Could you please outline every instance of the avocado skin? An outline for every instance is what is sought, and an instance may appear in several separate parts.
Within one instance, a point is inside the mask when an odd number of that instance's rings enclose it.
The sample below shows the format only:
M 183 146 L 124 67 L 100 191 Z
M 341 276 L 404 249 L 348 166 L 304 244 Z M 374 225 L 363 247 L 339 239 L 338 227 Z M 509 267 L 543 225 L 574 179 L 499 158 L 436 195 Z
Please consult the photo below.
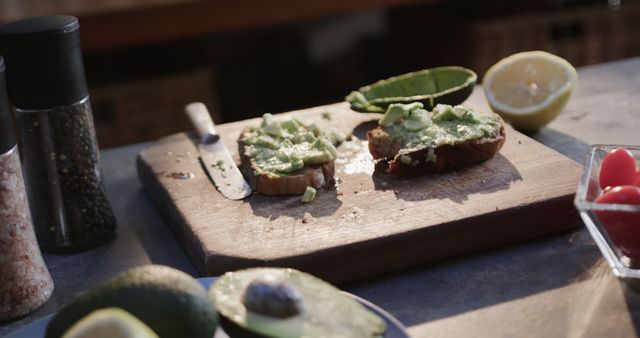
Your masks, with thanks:
M 432 76 L 447 76 L 442 74 L 434 75 L 438 73 L 448 72 L 467 73 L 469 76 L 463 84 L 456 86 L 454 90 L 448 93 L 440 92 L 426 93 L 422 95 L 408 96 L 384 97 L 386 96 L 371 98 L 369 100 L 369 105 L 365 107 L 359 107 L 355 105 L 350 101 L 348 95 L 347 99 L 351 104 L 351 109 L 355 111 L 362 112 L 384 113 L 390 104 L 398 103 L 407 104 L 415 102 L 419 102 L 423 103 L 425 109 L 430 111 L 438 104 L 446 104 L 454 106 L 463 103 L 472 93 L 477 82 L 477 75 L 471 70 L 455 66 L 444 66 L 408 73 L 402 75 L 379 81 L 373 84 L 360 88 L 358 92 L 364 93 L 386 83 L 400 83 L 416 75 L 426 71 L 435 74 Z
M 378 102 L 371 105 L 378 107 L 380 112 L 384 113 L 390 104 L 398 103 L 409 104 L 415 102 L 420 102 L 424 104 L 424 109 L 431 111 L 438 104 L 458 105 L 464 102 L 472 93 L 476 83 L 475 81 L 462 87 L 456 91 L 438 96 L 432 96 L 420 99 L 420 97 L 410 97 L 398 98 L 388 102 Z M 360 112 L 371 112 L 365 109 L 359 109 L 352 106 L 351 109 Z
M 163 338 L 179 338 L 183 337 L 202 338 L 212 338 L 217 326 L 217 316 L 212 303 L 204 287 L 190 276 L 178 270 L 169 267 L 156 265 L 148 265 L 129 270 L 115 277 L 99 287 L 88 292 L 77 298 L 56 314 L 48 325 L 45 338 L 59 338 L 76 322 L 95 310 L 108 307 L 116 307 L 121 308 L 138 318 Z

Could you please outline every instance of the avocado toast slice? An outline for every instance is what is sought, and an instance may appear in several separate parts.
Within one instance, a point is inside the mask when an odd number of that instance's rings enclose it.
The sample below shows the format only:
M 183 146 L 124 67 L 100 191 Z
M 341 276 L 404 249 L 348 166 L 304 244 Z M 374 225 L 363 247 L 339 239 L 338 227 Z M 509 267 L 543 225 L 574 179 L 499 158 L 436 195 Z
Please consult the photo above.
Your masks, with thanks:
M 300 195 L 305 193 L 307 187 L 320 188 L 331 188 L 334 184 L 335 167 L 334 162 L 337 157 L 336 146 L 344 140 L 344 136 L 332 129 L 322 129 L 314 124 L 306 124 L 299 120 L 294 118 L 279 121 L 270 114 L 265 114 L 259 127 L 248 127 L 242 132 L 238 143 L 241 160 L 241 171 L 255 192 L 267 195 Z
M 484 114 L 463 106 L 438 105 L 430 112 L 425 110 L 420 102 L 410 104 L 391 104 L 379 122 L 380 126 L 367 133 L 370 152 L 374 159 L 389 159 L 388 173 L 400 176 L 412 176 L 421 174 L 454 170 L 480 163 L 494 156 L 505 142 L 504 122 L 497 114 L 491 113 Z

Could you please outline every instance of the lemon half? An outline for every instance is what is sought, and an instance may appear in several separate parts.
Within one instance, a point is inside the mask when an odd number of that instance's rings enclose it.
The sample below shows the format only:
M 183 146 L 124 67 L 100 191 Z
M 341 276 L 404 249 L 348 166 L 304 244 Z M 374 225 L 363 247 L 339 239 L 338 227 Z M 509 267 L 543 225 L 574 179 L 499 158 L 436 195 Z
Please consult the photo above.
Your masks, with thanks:
M 517 129 L 524 130 L 535 130 L 544 126 L 557 117 L 568 101 L 577 82 L 577 74 L 575 69 L 568 61 L 549 53 L 541 51 L 530 51 L 515 54 L 501 60 L 490 68 L 485 74 L 483 84 L 485 95 L 492 110 L 500 115 Z

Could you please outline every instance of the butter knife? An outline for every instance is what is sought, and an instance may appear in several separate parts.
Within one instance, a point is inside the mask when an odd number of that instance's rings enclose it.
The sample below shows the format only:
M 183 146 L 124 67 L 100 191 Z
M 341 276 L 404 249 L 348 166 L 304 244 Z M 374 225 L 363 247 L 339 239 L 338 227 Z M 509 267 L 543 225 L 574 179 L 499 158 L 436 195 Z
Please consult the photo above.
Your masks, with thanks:
M 252 190 L 248 183 L 244 179 L 235 162 L 232 158 L 223 141 L 218 134 L 212 119 L 205 105 L 200 102 L 189 103 L 185 108 L 185 111 L 199 135 L 200 139 L 197 145 L 200 153 L 200 158 L 205 169 L 208 175 L 222 195 L 229 199 L 236 200 L 242 199 L 251 194 Z

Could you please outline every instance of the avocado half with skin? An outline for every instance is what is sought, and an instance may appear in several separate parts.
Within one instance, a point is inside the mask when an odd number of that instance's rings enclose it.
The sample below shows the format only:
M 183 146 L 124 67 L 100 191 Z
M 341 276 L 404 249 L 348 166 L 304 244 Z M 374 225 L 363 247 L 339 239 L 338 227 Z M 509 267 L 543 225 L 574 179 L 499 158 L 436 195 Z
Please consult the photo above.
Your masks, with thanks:
M 406 104 L 414 102 L 420 102 L 424 104 L 425 109 L 430 110 L 438 104 L 458 105 L 465 101 L 471 94 L 475 86 L 477 79 L 476 73 L 466 68 L 454 66 L 446 66 L 427 69 L 393 77 L 362 87 L 357 91 L 352 92 L 344 99 L 350 103 L 353 110 L 364 112 L 384 113 L 389 105 L 395 103 L 401 103 Z
M 96 310 L 115 307 L 126 311 L 140 320 L 162 338 L 210 338 L 214 335 L 218 321 L 216 312 L 205 288 L 195 279 L 183 272 L 166 266 L 154 265 L 147 265 L 131 269 L 122 273 L 94 289 L 80 296 L 67 305 L 54 316 L 47 326 L 45 338 L 59 338 L 71 327 L 83 318 Z
M 301 338 L 324 337 L 349 337 L 358 338 L 383 337 L 386 327 L 384 320 L 330 284 L 310 275 L 293 269 L 275 268 L 254 268 L 228 273 L 218 278 L 208 292 L 219 314 L 221 326 L 231 338 L 256 337 Z

